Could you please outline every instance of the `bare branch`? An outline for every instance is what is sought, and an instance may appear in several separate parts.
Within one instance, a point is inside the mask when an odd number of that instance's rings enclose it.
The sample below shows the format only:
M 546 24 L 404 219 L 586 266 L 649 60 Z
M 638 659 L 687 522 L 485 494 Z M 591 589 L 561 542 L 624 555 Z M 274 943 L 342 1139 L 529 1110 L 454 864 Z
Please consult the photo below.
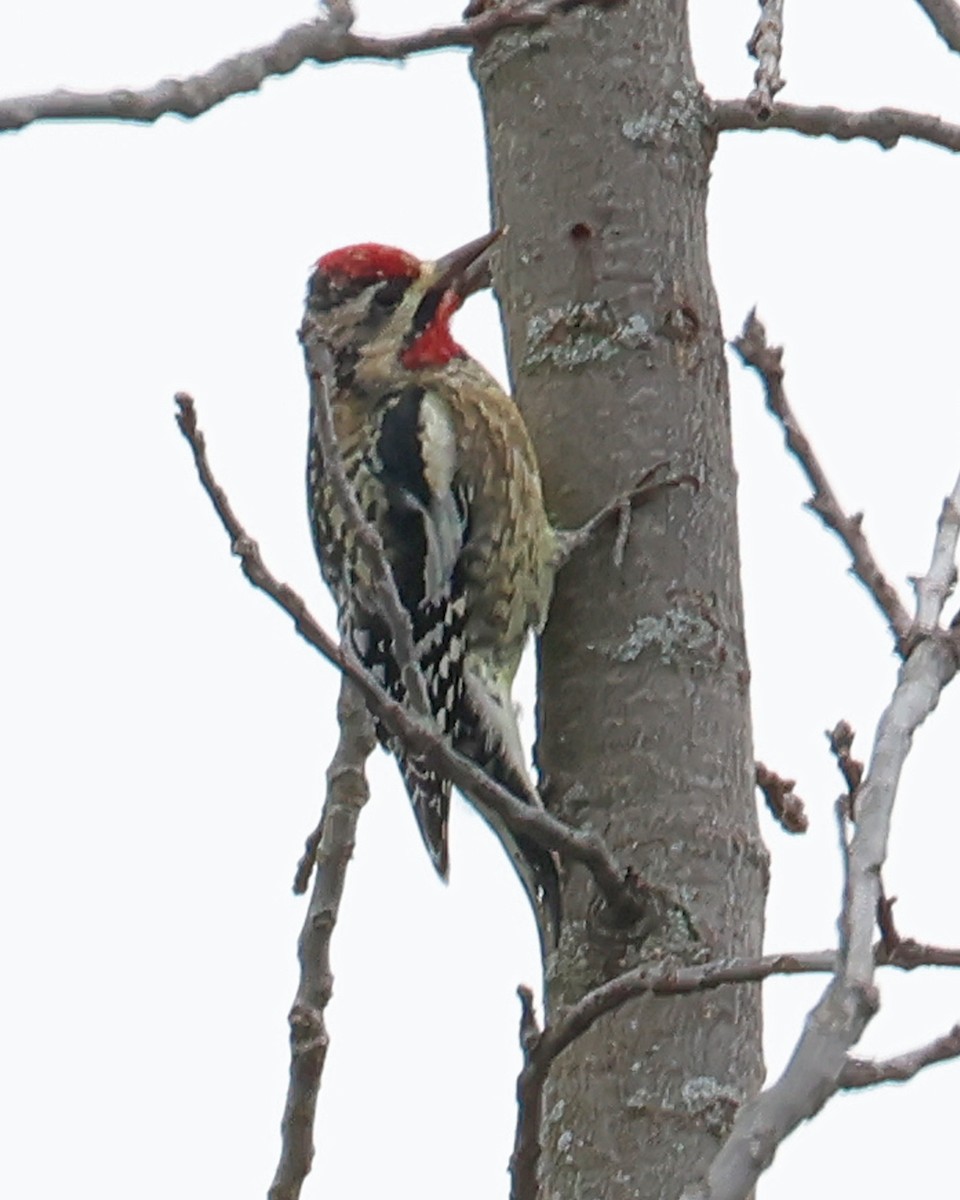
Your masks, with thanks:
M 227 58 L 201 74 L 182 79 L 165 79 L 144 90 L 119 89 L 98 93 L 85 93 L 62 90 L 0 101 L 0 132 L 19 129 L 39 120 L 119 120 L 148 124 L 169 113 L 193 119 L 233 96 L 258 90 L 266 79 L 290 74 L 307 61 L 323 65 L 349 60 L 403 60 L 412 55 L 442 48 L 480 46 L 499 31 L 516 27 L 536 28 L 548 24 L 554 17 L 584 6 L 609 7 L 622 0 L 509 0 L 457 24 L 434 27 L 414 34 L 383 38 L 352 33 L 349 22 L 350 8 L 341 4 L 327 5 L 328 14 L 290 28 L 269 44 Z
M 759 761 L 755 765 L 756 785 L 763 795 L 768 808 L 774 818 L 786 832 L 797 834 L 806 832 L 809 824 L 803 801 L 793 791 L 797 781 L 783 778 Z
M 783 975 L 832 972 L 837 956 L 832 950 L 812 953 L 770 955 L 759 958 L 729 958 L 692 966 L 680 966 L 667 962 L 641 966 L 622 974 L 590 991 L 546 1028 L 537 1047 L 538 1054 L 551 1061 L 595 1024 L 598 1019 L 640 995 L 675 996 L 711 990 L 726 984 L 758 982 L 775 975 Z
M 815 493 L 807 505 L 840 537 L 852 557 L 852 572 L 865 586 L 886 618 L 895 638 L 898 650 L 903 653 L 912 630 L 912 622 L 896 591 L 883 574 L 862 531 L 862 514 L 848 516 L 844 513 L 811 445 L 801 429 L 787 400 L 783 384 L 782 348 L 768 346 L 764 328 L 753 309 L 747 317 L 742 332 L 732 343 L 744 364 L 756 370 L 764 385 L 766 406 L 782 425 L 787 447 L 799 462 Z
M 330 961 L 330 943 L 337 919 L 348 865 L 353 853 L 358 816 L 370 794 L 363 768 L 377 741 L 363 695 L 349 679 L 343 678 L 338 706 L 340 741 L 327 773 L 327 792 L 323 812 L 314 886 L 298 943 L 300 980 L 289 1017 L 291 1058 L 287 1098 L 281 1124 L 281 1151 L 276 1173 L 268 1193 L 269 1200 L 297 1200 L 314 1156 L 313 1131 L 317 1100 L 329 1039 L 325 1024 L 325 1008 L 332 994 L 333 976 Z
M 960 1057 L 960 1024 L 957 1024 L 945 1035 L 917 1049 L 886 1060 L 874 1061 L 853 1058 L 849 1058 L 839 1077 L 839 1085 L 844 1091 L 871 1087 L 883 1082 L 903 1082 L 909 1080 L 928 1066 Z
M 706 991 L 726 985 L 761 982 L 774 976 L 834 973 L 840 960 L 837 951 L 785 953 L 753 958 L 728 958 L 685 967 L 666 962 L 642 965 L 615 977 L 589 992 L 537 1033 L 529 989 L 519 988 L 522 1003 L 521 1038 L 523 1065 L 517 1081 L 518 1116 L 511 1170 L 513 1185 L 511 1200 L 535 1200 L 540 1149 L 539 1137 L 544 1087 L 553 1061 L 600 1019 L 641 995 L 677 996 Z M 873 955 L 876 965 L 911 970 L 921 966 L 960 967 L 960 950 L 925 945 L 904 939 L 891 948 L 878 942 Z M 841 1082 L 840 1087 L 860 1085 Z M 852 1060 L 846 1060 L 845 1072 Z
M 320 654 L 357 684 L 373 713 L 391 733 L 398 737 L 433 768 L 449 777 L 453 784 L 487 806 L 515 830 L 572 861 L 579 861 L 589 870 L 615 919 L 627 923 L 649 916 L 653 892 L 619 866 L 603 839 L 594 830 L 575 830 L 542 810 L 520 801 L 469 759 L 458 753 L 431 728 L 401 704 L 395 703 L 346 646 L 338 646 L 310 613 L 301 597 L 287 585 L 280 583 L 265 566 L 257 546 L 236 517 L 222 488 L 216 483 L 207 459 L 204 438 L 197 426 L 193 399 L 182 393 L 175 397 L 179 406 L 178 425 L 190 445 L 201 483 L 231 539 L 231 549 L 239 557 L 244 575 L 292 618 L 298 633 Z
M 760 119 L 747 99 L 715 100 L 712 105 L 713 124 L 718 131 L 784 129 L 808 136 L 827 136 L 844 141 L 860 138 L 873 141 L 884 149 L 892 149 L 905 136 L 956 152 L 960 151 L 960 125 L 951 124 L 935 116 L 887 107 L 861 112 L 854 112 L 830 106 L 809 106 L 777 103 L 767 118 Z
M 774 97 L 786 84 L 780 74 L 780 62 L 782 51 L 783 21 L 783 0 L 759 0 L 761 14 L 747 46 L 748 53 L 759 62 L 754 75 L 754 88 L 747 99 L 747 103 L 760 121 L 767 121 L 772 111 Z
M 953 592 L 957 579 L 957 567 L 956 556 L 958 540 L 960 536 L 960 475 L 951 493 L 945 498 L 938 522 L 934 548 L 928 573 L 915 582 L 917 602 L 916 617 L 916 632 L 921 635 L 928 634 L 939 628 L 941 614 L 947 599 Z
M 780 1143 L 799 1123 L 813 1116 L 840 1087 L 850 1048 L 857 1042 L 880 1004 L 874 978 L 877 955 L 871 942 L 880 892 L 879 881 L 885 857 L 893 806 L 903 765 L 917 728 L 936 707 L 942 690 L 958 671 L 957 659 L 949 638 L 932 637 L 920 642 L 902 665 L 893 695 L 880 721 L 868 771 L 857 797 L 857 822 L 846 850 L 846 875 L 840 923 L 840 951 L 836 972 L 807 1020 L 792 1057 L 780 1079 L 740 1109 L 729 1137 L 710 1166 L 706 1180 L 685 1190 L 684 1200 L 745 1200 L 773 1158 Z
M 960 6 L 952 0 L 917 0 L 930 20 L 939 35 L 953 51 L 960 53 Z
M 521 1004 L 520 1043 L 523 1055 L 523 1067 L 517 1079 L 517 1120 L 513 1152 L 510 1161 L 511 1190 L 509 1200 L 536 1200 L 539 1194 L 538 1169 L 541 1151 L 540 1136 L 543 1106 L 543 1088 L 549 1067 L 549 1060 L 544 1061 L 537 1052 L 541 1037 L 533 1005 L 533 994 L 528 987 L 522 985 L 517 989 Z
M 676 996 L 712 990 L 723 985 L 761 982 L 773 976 L 832 973 L 838 966 L 838 955 L 834 950 L 774 954 L 756 958 L 733 958 L 680 967 L 668 962 L 644 965 L 624 973 L 592 990 L 547 1026 L 539 1040 L 534 1057 L 551 1061 L 600 1018 L 641 995 Z M 907 940 L 903 954 L 898 947 L 888 952 L 881 943 L 875 947 L 874 958 L 877 965 L 909 970 L 922 966 L 960 967 L 960 950 L 923 945 Z

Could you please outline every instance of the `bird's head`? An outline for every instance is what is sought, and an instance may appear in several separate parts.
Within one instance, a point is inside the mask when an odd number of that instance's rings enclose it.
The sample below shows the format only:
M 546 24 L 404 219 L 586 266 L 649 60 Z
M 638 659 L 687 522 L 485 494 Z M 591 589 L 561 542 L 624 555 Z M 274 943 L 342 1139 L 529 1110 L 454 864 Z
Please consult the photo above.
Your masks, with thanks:
M 436 260 L 423 262 L 403 250 L 374 243 L 364 243 L 333 250 L 319 259 L 307 285 L 307 313 L 321 338 L 329 345 L 340 366 L 351 372 L 362 366 L 363 374 L 394 373 L 399 366 L 411 371 L 440 366 L 465 353 L 452 337 L 449 321 L 465 299 L 484 283 L 478 262 L 503 231 L 497 229 Z

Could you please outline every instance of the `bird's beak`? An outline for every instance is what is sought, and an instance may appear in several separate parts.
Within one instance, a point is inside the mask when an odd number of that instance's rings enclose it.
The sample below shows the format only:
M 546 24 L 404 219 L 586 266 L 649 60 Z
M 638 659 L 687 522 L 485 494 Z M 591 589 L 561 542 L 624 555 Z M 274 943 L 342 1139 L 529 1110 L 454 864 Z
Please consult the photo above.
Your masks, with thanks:
M 484 265 L 479 265 L 479 260 L 506 231 L 504 226 L 471 241 L 439 259 L 433 263 L 433 279 L 429 290 L 443 292 L 452 289 L 463 299 L 489 284 L 489 277 Z M 476 269 L 469 270 L 476 264 Z

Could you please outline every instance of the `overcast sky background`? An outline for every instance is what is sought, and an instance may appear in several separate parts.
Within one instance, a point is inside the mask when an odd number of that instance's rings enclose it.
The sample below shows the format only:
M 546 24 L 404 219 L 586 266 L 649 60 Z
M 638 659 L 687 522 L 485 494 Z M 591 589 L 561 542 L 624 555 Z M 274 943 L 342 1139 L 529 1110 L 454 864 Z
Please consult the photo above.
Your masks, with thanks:
M 479 104 L 462 52 L 390 64 L 305 68 L 189 123 L 41 125 L 0 138 L 0 486 L 3 550 L 0 896 L 2 939 L 0 1193 L 23 1200 L 262 1196 L 274 1170 L 288 1062 L 286 1016 L 296 983 L 295 943 L 305 903 L 289 893 L 303 838 L 315 823 L 334 734 L 335 673 L 295 636 L 288 620 L 243 581 L 174 423 L 173 392 L 193 392 L 215 470 L 270 566 L 334 626 L 310 545 L 302 489 L 307 396 L 296 334 L 307 271 L 322 251 L 356 240 L 390 241 L 425 256 L 441 253 L 489 228 Z M 788 392 L 845 505 L 866 511 L 866 531 L 897 584 L 927 567 L 938 508 L 960 465 L 957 373 L 960 163 L 945 151 L 905 143 L 893 151 L 768 133 L 724 135 L 714 168 L 709 231 L 726 335 L 733 336 L 753 303 L 786 353 Z M 517 1058 L 517 982 L 539 985 L 534 924 L 495 840 L 461 802 L 453 817 L 451 886 L 435 881 L 390 760 L 378 753 L 336 940 L 332 1040 L 320 1103 L 315 1170 L 304 1196 L 416 1195 L 419 1200 L 505 1196 Z M 847 717 L 865 755 L 897 669 L 882 620 L 846 570 L 841 547 L 800 507 L 808 492 L 763 406 L 757 380 L 731 364 L 757 756 L 797 780 L 812 822 L 806 838 L 790 839 L 762 816 L 774 866 L 767 948 L 788 951 L 833 945 L 840 874 L 831 806 L 841 788 L 822 731 Z M 313 14 L 309 0 L 169 0 L 162 5 L 58 0 L 0 9 L 0 92 L 147 84 L 198 71 Z M 801 1200 L 827 1180 L 887 1200 L 913 1190 L 955 1195 L 958 1063 L 909 1084 L 839 1099 L 784 1146 L 760 1191 L 769 1200 Z M 784 99 L 862 108 L 891 103 L 960 121 L 960 67 L 911 0 L 811 0 L 787 8 Z M 902 932 L 928 942 L 960 943 L 958 685 L 918 739 L 903 781 L 886 879 Z M 883 1008 L 860 1049 L 884 1057 L 943 1034 L 960 1016 L 960 975 L 882 975 Z M 743 49 L 757 15 L 754 0 L 699 0 L 692 5 L 697 67 L 713 96 L 746 95 L 754 68 Z M 766 985 L 768 1078 L 779 1072 L 822 980 L 785 980 Z M 462 0 L 360 0 L 360 29 L 384 34 L 457 18 Z M 497 310 L 482 296 L 457 319 L 459 340 L 504 377 Z

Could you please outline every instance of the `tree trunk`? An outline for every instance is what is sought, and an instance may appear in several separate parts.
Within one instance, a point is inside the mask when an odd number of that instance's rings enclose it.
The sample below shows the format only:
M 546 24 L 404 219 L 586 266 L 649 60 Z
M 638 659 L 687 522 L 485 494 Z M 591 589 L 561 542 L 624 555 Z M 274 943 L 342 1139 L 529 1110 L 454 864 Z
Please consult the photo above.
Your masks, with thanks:
M 684 5 L 678 0 L 635 0 L 606 9 L 590 7 L 538 31 L 508 30 L 475 57 L 474 67 L 484 103 L 495 219 L 511 228 L 501 245 L 497 276 L 517 397 L 538 449 L 550 511 L 561 526 L 574 527 L 660 462 L 674 478 L 688 473 L 700 481 L 663 490 L 634 512 L 622 564 L 615 553 L 615 531 L 604 532 L 562 571 L 541 649 L 538 756 L 548 805 L 565 820 L 598 829 L 639 877 L 676 898 L 668 919 L 641 943 L 603 925 L 587 875 L 574 869 L 565 881 L 565 932 L 549 981 L 551 1009 L 571 1003 L 587 989 L 641 960 L 759 953 L 767 864 L 756 821 L 728 391 L 719 314 L 707 260 L 705 208 L 713 140 L 692 65 Z M 762 1081 L 760 991 L 752 985 L 683 998 L 639 1000 L 598 1024 L 554 1064 L 545 1109 L 543 1180 L 547 1197 L 667 1198 L 704 1170 L 742 1101 Z

